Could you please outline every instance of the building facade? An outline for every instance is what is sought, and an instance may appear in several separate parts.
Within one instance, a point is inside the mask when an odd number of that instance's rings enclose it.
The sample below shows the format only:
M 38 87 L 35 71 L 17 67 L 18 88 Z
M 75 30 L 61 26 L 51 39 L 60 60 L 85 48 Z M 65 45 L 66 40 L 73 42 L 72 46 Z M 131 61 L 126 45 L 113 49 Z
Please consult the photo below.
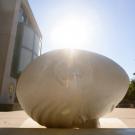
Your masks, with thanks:
M 38 56 L 41 54 L 42 43 L 41 42 L 42 36 L 40 31 L 27 0 L 0 0 L 0 106 L 12 104 L 14 104 L 16 97 L 15 92 L 16 94 L 16 86 L 18 78 L 21 73 L 28 65 L 30 63 Z

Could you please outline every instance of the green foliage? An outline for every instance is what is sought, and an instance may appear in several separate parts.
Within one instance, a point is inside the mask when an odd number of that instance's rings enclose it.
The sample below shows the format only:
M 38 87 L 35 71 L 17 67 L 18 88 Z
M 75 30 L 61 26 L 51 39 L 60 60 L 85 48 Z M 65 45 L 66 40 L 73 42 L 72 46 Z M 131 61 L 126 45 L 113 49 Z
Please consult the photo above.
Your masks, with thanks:
M 132 80 L 131 80 L 128 91 L 124 99 L 131 100 L 135 100 L 135 79 L 134 79 Z

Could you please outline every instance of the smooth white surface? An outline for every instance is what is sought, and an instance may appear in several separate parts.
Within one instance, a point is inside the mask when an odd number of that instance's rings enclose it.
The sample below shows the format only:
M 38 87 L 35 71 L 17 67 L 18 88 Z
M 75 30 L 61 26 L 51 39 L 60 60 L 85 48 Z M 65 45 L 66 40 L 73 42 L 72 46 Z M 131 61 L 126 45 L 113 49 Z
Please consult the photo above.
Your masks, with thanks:
M 31 117 L 42 125 L 49 127 L 81 127 L 79 128 L 91 127 L 96 124 L 95 121 L 99 118 L 107 113 L 112 111 L 116 105 L 120 102 L 125 95 L 127 91 L 129 81 L 127 75 L 123 69 L 117 64 L 111 60 L 104 56 L 89 52 L 85 51 L 77 50 L 72 51 L 70 50 L 59 50 L 55 51 L 49 52 L 37 58 L 25 71 L 21 76 L 18 83 L 17 90 L 17 96 L 20 103 L 25 110 Z

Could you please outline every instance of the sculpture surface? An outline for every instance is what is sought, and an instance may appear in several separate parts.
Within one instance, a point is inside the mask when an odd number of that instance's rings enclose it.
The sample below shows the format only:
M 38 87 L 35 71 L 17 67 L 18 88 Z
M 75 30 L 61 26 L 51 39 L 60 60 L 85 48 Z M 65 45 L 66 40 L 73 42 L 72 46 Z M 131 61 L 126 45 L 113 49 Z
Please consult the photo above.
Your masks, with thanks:
M 82 128 L 86 128 L 97 127 L 98 119 L 105 114 L 112 111 L 115 107 L 122 99 L 125 95 L 127 91 L 128 87 L 129 79 L 125 71 L 117 64 L 113 61 L 104 56 L 94 53 L 86 51 L 78 50 L 69 50 L 63 49 L 45 53 L 34 61 L 28 67 L 21 76 L 18 82 L 17 89 L 17 96 L 19 101 L 21 105 L 28 114 L 36 121 L 40 124 L 48 127 L 52 127 L 59 128 L 57 127 L 70 128 L 76 128 L 74 127 Z

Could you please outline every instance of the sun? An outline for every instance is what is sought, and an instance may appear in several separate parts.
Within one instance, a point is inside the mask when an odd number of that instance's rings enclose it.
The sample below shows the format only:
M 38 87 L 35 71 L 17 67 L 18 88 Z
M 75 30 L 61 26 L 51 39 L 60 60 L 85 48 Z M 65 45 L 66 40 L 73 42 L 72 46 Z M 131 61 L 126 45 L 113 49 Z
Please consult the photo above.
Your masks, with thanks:
M 82 48 L 84 45 L 88 43 L 90 34 L 89 36 L 87 25 L 86 22 L 86 21 L 79 19 L 75 19 L 75 17 L 71 18 L 68 18 L 61 21 L 56 25 L 55 26 L 52 30 L 51 33 L 51 38 L 52 44 L 53 44 L 58 48 L 63 48 L 78 49 Z

